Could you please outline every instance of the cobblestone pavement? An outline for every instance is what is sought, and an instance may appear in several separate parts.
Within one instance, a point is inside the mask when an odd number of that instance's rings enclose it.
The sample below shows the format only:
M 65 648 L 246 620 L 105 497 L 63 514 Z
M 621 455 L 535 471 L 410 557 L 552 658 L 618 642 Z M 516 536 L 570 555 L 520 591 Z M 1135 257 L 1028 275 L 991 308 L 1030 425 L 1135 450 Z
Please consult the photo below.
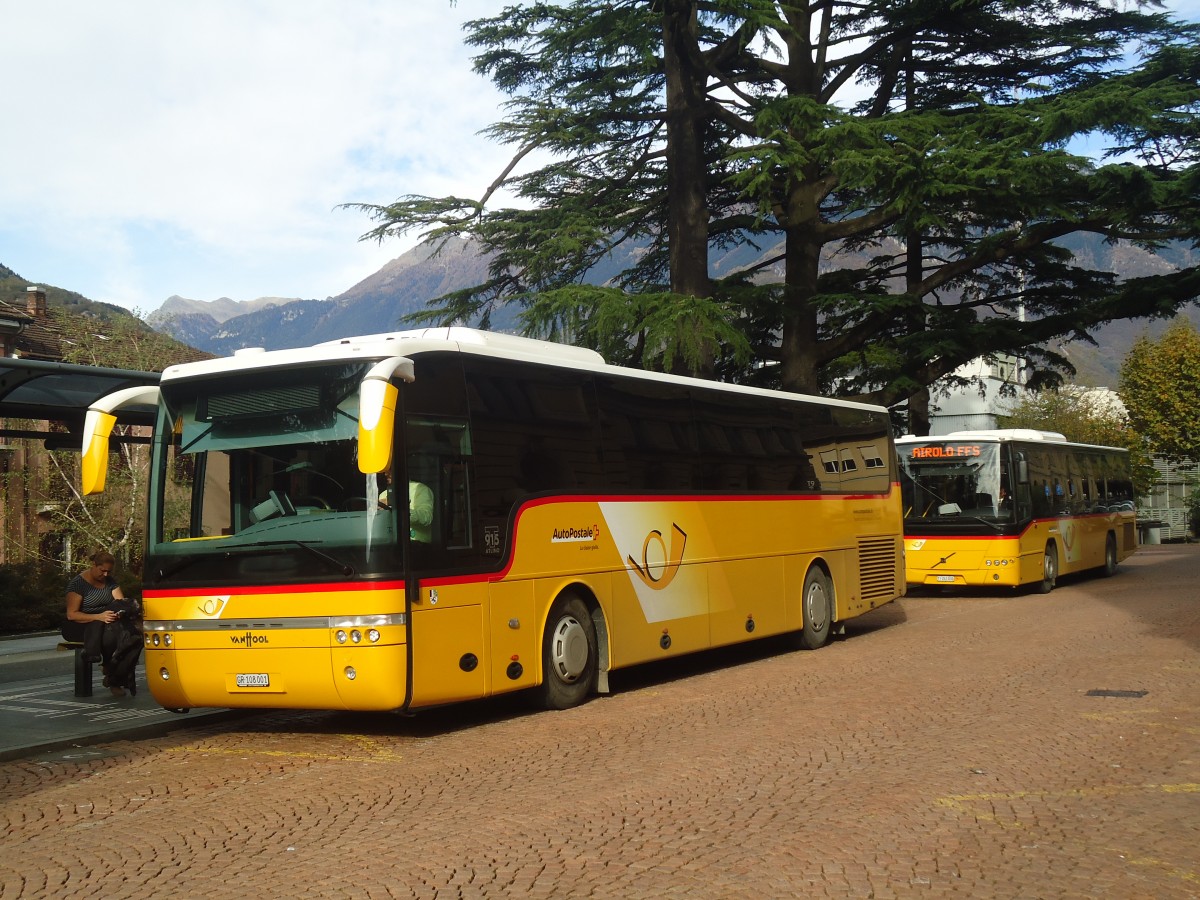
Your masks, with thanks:
M 1200 546 L 1145 547 L 1113 577 L 1066 581 L 1051 595 L 910 596 L 851 625 L 848 636 L 813 654 L 766 644 L 614 675 L 614 694 L 566 712 L 529 712 L 513 701 L 470 704 L 412 717 L 272 712 L 201 724 L 180 733 L 0 763 L 0 897 L 420 897 L 772 898 L 819 897 L 1189 898 L 1200 892 Z

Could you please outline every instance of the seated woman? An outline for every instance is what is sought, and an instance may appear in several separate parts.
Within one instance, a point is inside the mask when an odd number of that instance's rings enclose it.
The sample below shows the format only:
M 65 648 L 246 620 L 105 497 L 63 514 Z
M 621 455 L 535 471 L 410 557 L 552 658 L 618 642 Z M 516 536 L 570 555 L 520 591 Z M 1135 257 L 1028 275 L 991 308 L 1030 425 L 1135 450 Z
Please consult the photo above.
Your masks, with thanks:
M 129 642 L 121 640 L 123 632 L 138 633 L 133 621 L 134 603 L 125 598 L 112 573 L 115 563 L 115 557 L 106 551 L 98 551 L 90 558 L 93 565 L 73 578 L 66 590 L 66 620 L 61 631 L 65 640 L 83 643 L 85 658 L 90 662 L 101 661 L 105 678 L 104 682 L 115 696 L 125 696 L 124 684 L 132 681 L 133 666 L 122 664 L 122 676 L 118 681 L 110 676 L 114 652 Z M 140 651 L 140 638 L 133 661 L 134 667 Z

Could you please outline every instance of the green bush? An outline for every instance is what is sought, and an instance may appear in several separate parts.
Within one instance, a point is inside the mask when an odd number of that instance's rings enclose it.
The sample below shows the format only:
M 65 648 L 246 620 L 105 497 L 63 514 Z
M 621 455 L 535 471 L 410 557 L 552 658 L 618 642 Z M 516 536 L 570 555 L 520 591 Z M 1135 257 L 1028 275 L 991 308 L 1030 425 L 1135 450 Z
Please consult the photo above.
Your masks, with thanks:
M 0 634 L 16 634 L 59 629 L 65 619 L 65 589 L 68 579 L 58 567 L 42 565 L 34 562 L 24 562 L 8 565 L 0 565 Z

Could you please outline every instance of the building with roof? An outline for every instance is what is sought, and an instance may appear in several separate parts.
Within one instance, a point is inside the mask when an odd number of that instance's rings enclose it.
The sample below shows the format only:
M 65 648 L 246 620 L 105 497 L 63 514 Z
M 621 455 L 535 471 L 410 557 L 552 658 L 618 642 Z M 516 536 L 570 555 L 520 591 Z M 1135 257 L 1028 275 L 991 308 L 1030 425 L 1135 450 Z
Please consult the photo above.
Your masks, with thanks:
M 24 306 L 0 299 L 0 356 L 5 357 L 57 361 L 62 359 L 61 338 L 48 318 L 46 293 L 40 286 L 31 286 L 27 288 Z
M 51 454 L 50 450 L 78 450 L 85 408 L 95 398 L 122 387 L 157 382 L 157 373 L 98 368 L 62 362 L 68 345 L 47 308 L 47 294 L 40 286 L 29 286 L 23 297 L 0 301 L 0 531 L 0 564 L 55 559 L 68 566 L 73 556 L 72 529 L 65 527 L 64 514 L 77 499 L 76 460 L 71 456 Z M 130 436 L 129 441 L 147 441 L 152 420 L 145 410 L 136 412 L 126 423 L 142 425 L 142 435 Z

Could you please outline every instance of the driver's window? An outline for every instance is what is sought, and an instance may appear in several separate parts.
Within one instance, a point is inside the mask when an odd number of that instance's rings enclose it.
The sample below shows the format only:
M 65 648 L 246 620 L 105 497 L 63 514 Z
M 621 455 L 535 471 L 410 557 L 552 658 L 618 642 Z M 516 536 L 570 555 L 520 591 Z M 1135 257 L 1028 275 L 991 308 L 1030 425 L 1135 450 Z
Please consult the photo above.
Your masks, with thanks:
M 410 536 L 416 553 L 422 547 L 432 550 L 464 549 L 471 546 L 469 470 L 472 452 L 469 428 L 464 419 L 424 417 L 411 417 L 407 422 L 405 435 L 410 527 Z

